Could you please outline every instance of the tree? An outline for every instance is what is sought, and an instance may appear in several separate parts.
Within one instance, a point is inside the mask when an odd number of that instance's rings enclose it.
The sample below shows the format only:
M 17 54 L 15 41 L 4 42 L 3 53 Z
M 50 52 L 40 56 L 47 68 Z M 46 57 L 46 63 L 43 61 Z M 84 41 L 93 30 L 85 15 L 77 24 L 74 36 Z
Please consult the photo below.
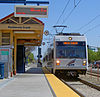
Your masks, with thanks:
M 88 49 L 88 62 L 91 63 L 92 63 L 97 60 L 97 56 L 96 52 L 92 51 L 93 50 Z
M 35 46 L 29 46 L 31 47 L 26 47 L 25 50 L 25 55 L 26 57 L 30 55 L 31 52 L 35 50 Z
M 29 46 L 31 47 L 26 47 L 25 50 L 25 56 L 27 59 L 29 63 L 34 62 L 34 54 L 31 52 L 35 50 L 35 46 Z
M 93 50 L 88 49 L 88 61 L 89 63 L 93 63 L 95 61 L 100 60 L 100 50 L 99 48 L 97 52 L 91 51 Z
M 97 56 L 96 61 L 99 60 L 100 60 L 100 50 L 97 51 Z
M 34 57 L 33 53 L 29 53 L 31 54 L 28 56 L 28 59 L 29 63 L 34 62 Z

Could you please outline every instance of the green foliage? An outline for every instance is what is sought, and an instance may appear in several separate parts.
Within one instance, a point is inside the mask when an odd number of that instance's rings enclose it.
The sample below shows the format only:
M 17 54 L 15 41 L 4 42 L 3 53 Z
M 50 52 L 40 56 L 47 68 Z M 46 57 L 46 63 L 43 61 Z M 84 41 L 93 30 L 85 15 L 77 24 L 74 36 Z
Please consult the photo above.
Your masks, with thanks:
M 100 60 L 100 50 L 98 50 L 96 60 Z
M 28 61 L 28 63 L 30 63 L 29 59 L 27 59 Z
M 35 47 L 31 46 L 33 47 L 26 47 L 25 52 L 25 56 L 29 58 L 27 59 L 25 60 L 29 62 L 28 63 L 34 62 L 34 54 L 32 53 L 31 52 L 35 50 Z
M 28 56 L 27 62 L 28 60 L 28 63 L 34 62 L 34 54 L 29 51 L 28 51 L 26 55 L 27 58 Z
M 93 50 L 88 49 L 88 61 L 89 63 L 93 63 L 95 61 L 100 60 L 100 50 L 96 51 L 98 52 L 91 51 Z
M 88 49 L 88 59 L 89 63 L 93 63 L 95 60 L 96 56 L 96 52 L 92 51 L 93 50 Z
M 99 52 L 100 50 L 100 48 L 96 48 L 98 49 Z
M 28 62 L 31 63 L 29 62 L 34 62 L 34 57 L 33 53 L 30 53 L 28 57 Z

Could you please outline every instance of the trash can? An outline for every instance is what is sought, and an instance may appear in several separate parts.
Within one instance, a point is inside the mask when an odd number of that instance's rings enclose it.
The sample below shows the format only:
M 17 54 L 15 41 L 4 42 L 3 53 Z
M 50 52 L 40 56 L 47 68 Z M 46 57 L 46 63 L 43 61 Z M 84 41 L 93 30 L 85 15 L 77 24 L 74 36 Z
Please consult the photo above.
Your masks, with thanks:
M 3 79 L 4 77 L 4 63 L 1 63 L 0 61 L 0 79 Z

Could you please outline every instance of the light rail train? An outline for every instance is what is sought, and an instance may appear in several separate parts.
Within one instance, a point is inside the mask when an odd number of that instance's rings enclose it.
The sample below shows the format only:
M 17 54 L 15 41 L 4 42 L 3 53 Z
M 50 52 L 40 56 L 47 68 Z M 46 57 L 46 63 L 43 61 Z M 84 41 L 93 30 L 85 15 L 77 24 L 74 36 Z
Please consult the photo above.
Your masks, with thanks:
M 85 36 L 78 33 L 62 33 L 54 36 L 53 45 L 52 47 L 48 48 L 48 52 L 47 53 L 43 59 L 45 65 L 47 69 L 51 72 L 55 74 L 59 73 L 61 74 L 65 74 L 69 76 L 78 76 L 80 74 L 86 74 L 86 71 L 88 67 L 88 63 L 87 50 L 87 41 Z

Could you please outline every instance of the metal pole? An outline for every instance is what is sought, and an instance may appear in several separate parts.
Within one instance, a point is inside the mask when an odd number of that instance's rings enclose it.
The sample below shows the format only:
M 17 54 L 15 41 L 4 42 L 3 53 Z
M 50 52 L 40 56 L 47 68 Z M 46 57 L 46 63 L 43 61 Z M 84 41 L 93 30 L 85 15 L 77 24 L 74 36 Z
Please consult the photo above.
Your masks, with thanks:
M 26 0 L 25 0 L 24 5 L 26 5 Z
M 37 54 L 38 59 L 37 68 L 39 65 L 39 45 L 38 48 L 38 56 Z
M 9 3 L 13 4 L 14 3 L 24 4 L 28 3 L 26 4 L 49 4 L 49 1 L 25 1 L 27 0 L 23 1 L 25 0 L 19 1 L 15 0 L 17 1 L 9 1 L 11 0 L 8 1 L 4 0 L 0 0 L 0 3 Z
M 37 6 L 39 6 L 39 3 L 37 3 Z
M 99 81 L 99 64 L 97 64 L 97 81 Z
M 91 80 L 92 78 L 92 63 L 91 65 Z

